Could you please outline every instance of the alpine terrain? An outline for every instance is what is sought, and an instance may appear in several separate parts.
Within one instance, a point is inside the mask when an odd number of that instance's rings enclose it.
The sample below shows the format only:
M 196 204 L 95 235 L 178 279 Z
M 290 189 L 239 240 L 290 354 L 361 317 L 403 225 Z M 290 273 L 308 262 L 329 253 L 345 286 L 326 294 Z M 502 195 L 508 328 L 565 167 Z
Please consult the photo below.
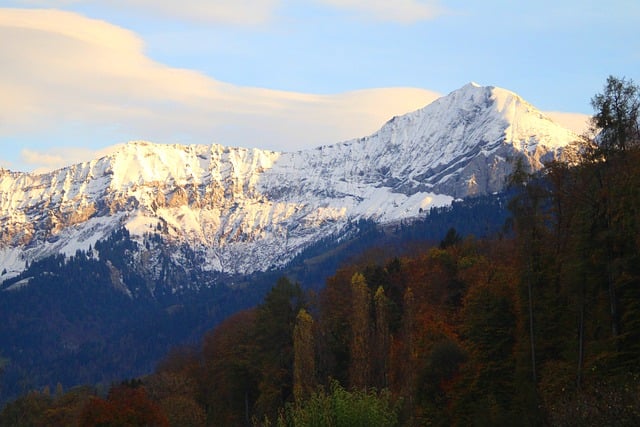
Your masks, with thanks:
M 279 152 L 212 145 L 168 145 L 137 141 L 117 146 L 108 156 L 41 175 L 0 170 L 0 269 L 5 279 L 17 276 L 30 263 L 56 253 L 71 255 L 80 249 L 85 251 L 123 226 L 140 245 L 134 259 L 138 269 L 151 279 L 162 275 L 159 253 L 168 254 L 174 264 L 207 272 L 242 274 L 282 267 L 309 245 L 325 236 L 339 237 L 361 218 L 384 224 L 412 219 L 431 207 L 450 204 L 452 200 L 501 190 L 517 156 L 534 171 L 544 162 L 560 156 L 563 147 L 576 138 L 572 132 L 556 124 L 517 95 L 504 89 L 469 84 L 412 113 L 391 119 L 379 131 L 367 137 L 295 152 Z

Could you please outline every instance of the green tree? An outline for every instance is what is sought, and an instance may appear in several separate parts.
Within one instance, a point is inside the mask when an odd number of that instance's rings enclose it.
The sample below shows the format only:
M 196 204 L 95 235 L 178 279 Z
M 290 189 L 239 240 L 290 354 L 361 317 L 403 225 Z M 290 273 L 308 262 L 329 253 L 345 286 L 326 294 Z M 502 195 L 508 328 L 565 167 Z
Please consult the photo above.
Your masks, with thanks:
M 299 404 L 294 405 L 288 404 L 285 411 L 278 421 L 278 426 L 285 427 L 363 427 L 390 427 L 399 425 L 397 412 L 397 406 L 393 403 L 391 395 L 386 391 L 378 392 L 374 390 L 366 391 L 354 391 L 350 392 L 341 387 L 337 381 L 332 381 L 329 393 L 321 389 Z
M 451 227 L 447 232 L 444 238 L 439 245 L 441 249 L 445 249 L 451 246 L 458 244 L 463 240 L 462 236 L 457 232 L 455 228 Z
M 594 111 L 591 121 L 594 138 L 593 150 L 584 157 L 577 174 L 582 191 L 573 190 L 575 194 L 587 194 L 586 203 L 577 204 L 579 208 L 578 216 L 588 229 L 588 234 L 585 249 L 591 260 L 587 266 L 591 276 L 601 277 L 607 292 L 611 337 L 618 346 L 624 314 L 620 305 L 622 296 L 620 292 L 632 282 L 628 280 L 630 261 L 638 250 L 634 242 L 628 238 L 638 230 L 636 212 L 638 183 L 636 162 L 637 150 L 640 146 L 640 88 L 631 80 L 609 76 L 602 92 L 594 96 L 591 101 Z
M 487 417 L 492 414 L 486 421 L 493 419 L 493 423 L 510 413 L 516 390 L 514 386 L 515 372 L 514 347 L 516 343 L 516 330 L 517 320 L 513 293 L 508 285 L 501 283 L 473 287 L 466 295 L 462 312 L 462 323 L 461 328 L 469 353 L 472 379 L 466 397 L 472 416 Z
M 525 292 L 526 310 L 528 314 L 529 350 L 531 362 L 531 377 L 534 384 L 537 380 L 537 347 L 535 307 L 535 298 L 536 292 L 546 281 L 544 270 L 546 265 L 544 257 L 544 245 L 546 238 L 544 205 L 547 195 L 543 186 L 535 180 L 534 176 L 526 171 L 522 158 L 518 158 L 514 166 L 514 171 L 510 178 L 510 185 L 518 191 L 509 203 L 509 208 L 513 216 L 513 224 L 516 232 L 522 266 L 522 281 Z
M 299 284 L 294 284 L 283 276 L 266 296 L 264 302 L 257 308 L 255 335 L 255 341 L 258 351 L 256 355 L 256 364 L 259 368 L 260 378 L 258 385 L 259 395 L 255 405 L 255 414 L 260 420 L 265 416 L 271 419 L 275 419 L 277 409 L 283 407 L 286 402 L 293 397 L 293 363 L 294 359 L 293 342 L 293 332 L 298 314 L 306 305 L 304 294 Z
M 617 151 L 625 151 L 630 148 L 636 146 L 640 143 L 640 87 L 634 84 L 634 80 L 608 76 L 603 92 L 595 95 L 590 101 L 595 111 L 591 121 L 593 127 L 596 132 L 600 148 L 605 156 Z

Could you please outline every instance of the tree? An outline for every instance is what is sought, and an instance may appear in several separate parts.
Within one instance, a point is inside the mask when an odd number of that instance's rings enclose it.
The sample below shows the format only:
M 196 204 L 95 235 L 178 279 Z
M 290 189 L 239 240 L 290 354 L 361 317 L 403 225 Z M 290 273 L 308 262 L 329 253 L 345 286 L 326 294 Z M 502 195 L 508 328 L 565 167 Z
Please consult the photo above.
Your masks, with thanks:
M 389 352 L 391 340 L 389 324 L 390 318 L 389 310 L 390 302 L 386 296 L 383 287 L 379 286 L 374 296 L 375 316 L 375 349 L 374 353 L 375 361 L 374 369 L 377 379 L 377 386 L 384 388 L 388 387 Z
M 293 362 L 294 358 L 293 343 L 293 333 L 297 315 L 306 305 L 303 292 L 299 284 L 294 284 L 283 276 L 266 296 L 263 304 L 258 307 L 256 316 L 255 341 L 259 352 L 256 356 L 256 362 L 260 370 L 261 377 L 258 383 L 259 394 L 256 404 L 256 416 L 260 419 L 266 416 L 271 419 L 275 419 L 275 413 L 293 396 Z
M 206 414 L 204 410 L 195 400 L 197 385 L 193 375 L 185 372 L 169 371 L 161 371 L 149 377 L 145 378 L 144 382 L 149 398 L 158 404 L 167 417 L 170 425 L 187 427 L 204 426 L 206 421 Z
M 375 392 L 375 390 L 350 392 L 341 387 L 339 383 L 335 380 L 330 383 L 330 393 L 321 388 L 307 399 L 296 405 L 287 405 L 285 412 L 279 419 L 277 425 L 281 427 L 315 426 L 362 427 L 376 426 L 381 427 L 390 427 L 399 425 L 398 416 L 398 408 L 388 391 Z
M 301 309 L 297 315 L 293 338 L 294 356 L 294 364 L 293 387 L 294 397 L 297 403 L 301 401 L 310 395 L 315 385 L 315 352 L 313 336 L 313 319 L 306 310 Z
M 144 387 L 127 384 L 122 384 L 111 388 L 106 400 L 93 396 L 84 407 L 80 418 L 79 425 L 84 426 L 122 426 L 126 425 L 137 426 L 169 426 L 169 421 L 158 405 L 150 400 Z
M 525 170 L 522 158 L 518 158 L 514 166 L 514 171 L 510 178 L 510 186 L 518 191 L 509 203 L 509 209 L 513 215 L 513 222 L 520 246 L 520 250 L 523 266 L 522 281 L 526 290 L 526 295 L 529 331 L 529 342 L 531 362 L 531 375 L 533 384 L 537 381 L 536 338 L 536 320 L 534 316 L 534 291 L 545 283 L 543 250 L 545 239 L 545 231 L 544 204 L 547 195 L 544 187 L 534 179 L 534 176 Z
M 487 412 L 498 415 L 498 419 L 511 411 L 516 389 L 514 384 L 515 364 L 513 352 L 516 341 L 517 316 L 513 292 L 509 284 L 497 282 L 474 287 L 466 294 L 461 315 L 462 322 L 461 327 L 470 358 L 470 375 L 471 379 L 465 389 L 467 395 L 468 405 L 476 417 L 488 418 Z M 491 424 L 498 425 L 497 419 L 493 419 Z
M 612 337 L 616 340 L 620 334 L 621 315 L 619 305 L 616 283 L 619 277 L 619 269 L 617 265 L 621 256 L 619 237 L 614 231 L 619 227 L 618 218 L 629 215 L 618 210 L 620 198 L 613 195 L 621 189 L 634 188 L 623 179 L 634 175 L 627 173 L 631 166 L 627 155 L 620 158 L 616 154 L 625 153 L 630 149 L 640 147 L 640 88 L 630 80 L 609 76 L 602 93 L 597 94 L 592 98 L 591 103 L 595 111 L 591 121 L 593 129 L 597 133 L 596 140 L 598 147 L 596 151 L 605 161 L 600 164 L 594 164 L 593 168 L 596 176 L 596 208 L 593 225 L 593 236 L 602 249 L 610 309 Z
M 260 374 L 260 369 L 255 360 L 259 350 L 255 342 L 256 314 L 256 308 L 239 312 L 231 316 L 205 336 L 203 344 L 204 373 L 200 379 L 203 392 L 202 398 L 208 409 L 209 423 L 213 425 L 241 425 L 250 423 L 252 407 L 257 398 L 257 385 Z
M 620 78 L 609 76 L 605 85 L 603 93 L 596 94 L 591 100 L 591 104 L 595 111 L 594 115 L 591 120 L 592 127 L 598 134 L 599 145 L 605 157 L 616 151 L 625 151 L 629 148 L 640 145 L 640 88 L 630 79 Z
M 369 289 L 364 277 L 361 273 L 355 273 L 352 278 L 351 282 L 352 288 L 352 301 L 353 307 L 351 325 L 352 331 L 350 351 L 350 385 L 355 389 L 365 388 L 369 384 L 370 368 L 370 301 L 371 299 Z
M 451 227 L 447 232 L 444 238 L 439 245 L 441 249 L 445 249 L 449 247 L 460 243 L 464 239 L 460 235 L 455 228 Z
M 30 426 L 45 425 L 45 414 L 51 405 L 51 397 L 39 392 L 29 392 L 29 393 L 6 405 L 0 414 L 0 425 L 5 426 Z

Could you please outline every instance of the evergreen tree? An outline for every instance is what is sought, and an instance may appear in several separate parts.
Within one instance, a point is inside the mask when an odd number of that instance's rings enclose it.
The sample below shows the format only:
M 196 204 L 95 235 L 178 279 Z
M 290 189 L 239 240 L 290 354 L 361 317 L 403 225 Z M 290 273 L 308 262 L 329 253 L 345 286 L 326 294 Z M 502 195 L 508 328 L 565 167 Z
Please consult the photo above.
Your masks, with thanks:
M 380 388 L 384 388 L 388 387 L 389 354 L 391 341 L 390 330 L 390 312 L 389 314 L 390 301 L 385 295 L 383 287 L 379 286 L 374 296 L 375 316 L 375 349 L 373 353 L 375 362 L 373 366 L 376 377 L 376 386 Z
M 293 333 L 298 313 L 306 306 L 303 292 L 299 284 L 294 284 L 283 276 L 266 296 L 263 304 L 258 307 L 256 319 L 255 340 L 259 351 L 256 355 L 256 363 L 260 368 L 261 376 L 258 386 L 259 394 L 256 404 L 256 414 L 260 420 L 264 415 L 274 420 L 278 408 L 282 407 L 293 395 L 293 364 L 294 360 L 293 341 Z
M 594 130 L 598 133 L 597 137 L 602 153 L 606 156 L 617 151 L 625 151 L 640 144 L 640 88 L 630 79 L 620 78 L 609 76 L 605 85 L 603 93 L 597 94 L 590 100 L 595 112 L 591 122 Z
M 316 384 L 315 377 L 315 352 L 313 336 L 313 332 L 314 324 L 313 319 L 306 310 L 301 309 L 297 315 L 293 338 L 294 356 L 293 390 L 295 401 L 300 402 L 309 396 L 314 389 Z
M 371 330 L 370 325 L 370 292 L 364 277 L 361 273 L 355 273 L 351 279 L 353 308 L 351 324 L 350 369 L 350 384 L 353 389 L 363 389 L 369 385 L 370 377 L 370 352 L 371 350 L 370 337 Z

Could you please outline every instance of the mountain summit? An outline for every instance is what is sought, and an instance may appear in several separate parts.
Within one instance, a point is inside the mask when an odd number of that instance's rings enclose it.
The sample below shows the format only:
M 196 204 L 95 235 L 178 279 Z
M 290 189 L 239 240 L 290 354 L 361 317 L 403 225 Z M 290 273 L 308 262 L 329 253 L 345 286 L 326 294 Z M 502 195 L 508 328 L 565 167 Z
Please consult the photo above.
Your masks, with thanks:
M 339 236 L 361 218 L 386 223 L 414 218 L 432 206 L 449 204 L 453 199 L 498 191 L 504 186 L 513 158 L 520 157 L 534 170 L 562 153 L 562 148 L 577 137 L 572 132 L 557 125 L 517 95 L 507 90 L 470 83 L 417 111 L 391 119 L 379 131 L 367 137 L 301 151 L 287 153 L 210 145 L 170 145 L 136 142 L 120 145 L 109 156 L 39 175 L 0 170 L 0 268 L 7 277 L 15 276 L 30 262 L 54 253 L 74 254 L 78 249 L 85 250 L 124 225 L 141 244 L 137 260 L 152 275 L 159 271 L 153 263 L 159 249 L 144 240 L 157 235 L 174 263 L 196 265 L 200 270 L 243 274 L 284 266 L 299 252 L 324 236 Z

